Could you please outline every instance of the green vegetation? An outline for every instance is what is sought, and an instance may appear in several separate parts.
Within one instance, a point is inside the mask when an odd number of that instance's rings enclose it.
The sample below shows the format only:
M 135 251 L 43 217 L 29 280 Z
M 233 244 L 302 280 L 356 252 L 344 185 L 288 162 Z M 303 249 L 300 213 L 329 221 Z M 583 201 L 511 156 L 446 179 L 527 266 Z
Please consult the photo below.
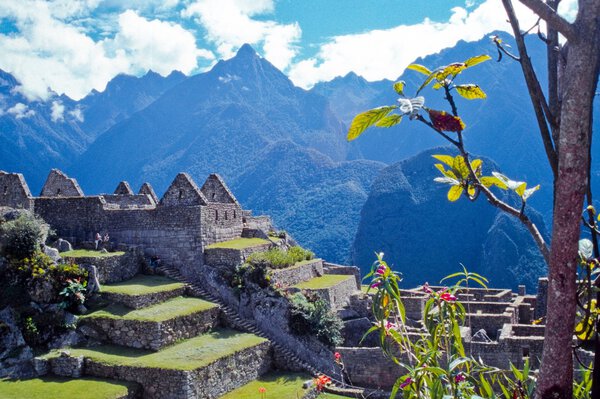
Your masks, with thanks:
M 254 399 L 261 398 L 259 390 L 261 388 L 265 389 L 263 397 L 267 399 L 290 398 L 302 397 L 307 392 L 302 387 L 303 382 L 312 379 L 309 374 L 272 372 L 262 376 L 235 390 L 221 397 L 221 399 Z
M 126 253 L 122 251 L 108 252 L 104 252 L 92 250 L 78 249 L 61 253 L 59 254 L 64 258 L 69 258 L 92 257 L 104 257 L 121 256 Z
M 317 294 L 307 292 L 306 294 L 296 293 L 289 298 L 290 304 L 290 312 L 289 325 L 291 330 L 300 335 L 314 335 L 322 342 L 326 345 L 333 347 L 340 345 L 343 341 L 341 333 L 343 326 L 342 320 L 332 311 L 327 303 Z
M 306 250 L 298 246 L 293 246 L 289 250 L 285 251 L 278 248 L 274 248 L 264 252 L 257 252 L 250 255 L 247 259 L 247 263 L 257 266 L 262 266 L 276 269 L 288 267 L 302 261 L 310 260 L 314 258 L 314 253 L 308 250 Z
M 206 249 L 220 248 L 231 249 L 240 249 L 238 250 L 249 248 L 251 247 L 270 243 L 269 241 L 259 238 L 238 238 L 233 240 L 220 242 L 215 243 L 207 246 Z
M 0 256 L 5 256 L 12 259 L 21 259 L 32 256 L 36 252 L 40 250 L 40 244 L 44 243 L 47 237 L 49 229 L 48 225 L 41 219 L 28 212 L 24 212 L 15 219 L 7 222 L 0 221 Z
M 112 399 L 125 397 L 128 393 L 129 389 L 133 388 L 134 384 L 125 382 L 118 382 L 89 378 L 83 378 L 71 380 L 60 378 L 37 378 L 26 380 L 0 380 L 0 397 L 3 399 L 21 399 L 25 398 L 32 399 Z
M 219 330 L 190 339 L 185 340 L 156 352 L 145 350 L 109 345 L 100 346 L 87 349 L 70 349 L 71 356 L 83 356 L 97 362 L 109 365 L 116 365 L 179 370 L 192 370 L 203 367 L 219 359 L 233 354 L 239 351 L 261 344 L 267 340 L 254 335 L 242 333 L 231 330 Z
M 309 290 L 327 289 L 349 279 L 355 278 L 353 276 L 343 275 L 336 275 L 328 274 L 320 277 L 316 277 L 307 281 L 297 284 L 295 287 L 302 289 Z
M 113 304 L 103 309 L 82 317 L 83 319 L 88 318 L 105 318 L 144 321 L 160 322 L 214 308 L 218 305 L 196 298 L 177 297 L 161 303 L 145 308 L 133 310 L 124 306 Z
M 129 295 L 133 296 L 170 291 L 184 287 L 186 285 L 162 276 L 150 275 L 137 275 L 129 280 L 118 283 L 102 286 L 102 292 Z

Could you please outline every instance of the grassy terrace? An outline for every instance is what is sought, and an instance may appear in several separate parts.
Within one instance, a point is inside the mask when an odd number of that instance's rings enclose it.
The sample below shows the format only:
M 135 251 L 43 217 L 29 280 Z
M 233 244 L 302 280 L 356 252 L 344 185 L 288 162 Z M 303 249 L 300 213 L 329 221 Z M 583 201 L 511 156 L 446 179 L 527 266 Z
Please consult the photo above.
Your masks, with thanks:
M 354 279 L 354 276 L 344 275 L 338 275 L 328 274 L 321 277 L 317 277 L 307 281 L 301 283 L 294 286 L 301 289 L 313 290 L 329 288 L 349 279 Z
M 220 248 L 231 249 L 239 249 L 239 250 L 259 245 L 266 244 L 270 244 L 270 242 L 266 240 L 259 238 L 238 238 L 233 240 L 215 243 L 207 246 L 206 249 Z
M 77 249 L 79 250 L 75 250 L 59 253 L 63 257 L 71 257 L 75 258 L 82 257 L 105 257 L 120 256 L 125 254 L 125 252 L 121 251 L 103 253 L 99 251 L 91 250 Z
M 138 349 L 109 345 L 78 349 L 69 349 L 72 356 L 83 356 L 94 361 L 108 365 L 120 365 L 125 366 L 179 370 L 194 370 L 210 364 L 219 359 L 267 341 L 255 335 L 242 333 L 231 330 L 218 330 L 191 339 L 185 340 L 156 352 L 148 350 Z
M 184 287 L 186 285 L 162 276 L 138 275 L 131 279 L 123 282 L 112 284 L 102 286 L 102 292 L 129 295 L 133 296 L 170 291 Z
M 177 317 L 184 316 L 213 308 L 218 305 L 196 298 L 177 297 L 156 305 L 134 310 L 118 304 L 112 304 L 103 309 L 82 317 L 82 319 L 89 318 L 106 318 L 130 320 L 158 322 L 169 320 Z
M 38 379 L 20 380 L 0 380 L 0 398 L 7 399 L 112 399 L 126 397 L 129 389 L 132 384 L 124 382 L 117 382 L 88 378 L 70 380 L 61 378 L 36 378 Z
M 221 399 L 253 399 L 260 398 L 258 389 L 262 387 L 266 389 L 265 398 L 294 398 L 301 397 L 307 392 L 302 387 L 303 382 L 311 379 L 310 375 L 298 373 L 288 373 L 274 372 L 265 375 L 221 397 Z

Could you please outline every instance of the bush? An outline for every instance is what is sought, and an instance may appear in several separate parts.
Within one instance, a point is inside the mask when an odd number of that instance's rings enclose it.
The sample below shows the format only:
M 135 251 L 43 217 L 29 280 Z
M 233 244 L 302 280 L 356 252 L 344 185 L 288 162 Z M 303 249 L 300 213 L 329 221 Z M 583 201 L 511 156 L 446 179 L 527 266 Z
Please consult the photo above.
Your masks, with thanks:
M 40 245 L 45 241 L 49 230 L 48 225 L 39 218 L 28 212 L 23 212 L 13 221 L 3 222 L 0 226 L 0 254 L 11 259 L 23 259 L 31 256 L 40 249 Z
M 262 266 L 277 269 L 288 267 L 296 263 L 301 261 L 313 259 L 314 253 L 308 250 L 306 250 L 298 246 L 293 246 L 288 251 L 284 251 L 278 248 L 271 249 L 265 252 L 259 252 L 251 254 L 247 259 L 247 262 L 256 266 Z
M 342 344 L 343 340 L 341 333 L 343 326 L 343 322 L 334 312 L 330 310 L 328 304 L 316 294 L 311 295 L 307 294 L 297 293 L 290 297 L 290 303 L 291 307 L 290 312 L 289 326 L 292 331 L 300 335 L 306 335 L 311 334 L 316 336 L 321 342 L 330 347 L 334 347 Z

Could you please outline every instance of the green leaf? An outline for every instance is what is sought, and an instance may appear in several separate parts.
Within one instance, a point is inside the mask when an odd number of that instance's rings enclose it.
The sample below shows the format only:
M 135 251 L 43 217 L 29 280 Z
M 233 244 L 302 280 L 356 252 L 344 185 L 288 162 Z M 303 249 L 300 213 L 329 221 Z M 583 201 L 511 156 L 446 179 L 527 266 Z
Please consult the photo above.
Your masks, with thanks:
M 487 96 L 479 86 L 474 84 L 464 84 L 455 86 L 458 93 L 463 97 L 470 100 L 475 99 L 485 99 Z
M 403 90 L 404 92 L 405 81 L 399 81 L 395 83 L 394 83 L 393 87 L 397 94 L 398 94 L 403 96 L 404 94 Z
M 453 167 L 454 159 L 455 158 L 449 155 L 432 155 L 432 157 L 442 162 L 451 167 Z
M 471 67 L 480 63 L 491 59 L 492 58 L 488 55 L 479 55 L 470 58 L 463 63 L 467 66 L 465 67 Z
M 374 325 L 368 330 L 363 335 L 359 343 L 363 343 L 362 342 L 368 335 L 377 330 L 378 330 L 379 327 L 376 325 Z
M 439 82 L 435 82 L 437 83 L 434 83 L 432 87 L 434 90 L 438 90 L 442 88 L 443 86 Z
M 493 185 L 505 190 L 508 188 L 504 182 L 497 178 L 492 176 L 485 176 L 480 178 L 480 182 L 486 187 L 490 187 Z
M 453 165 L 452 168 L 459 173 L 461 178 L 466 179 L 469 177 L 469 170 L 466 164 L 464 157 L 461 155 L 457 155 L 454 159 Z
M 354 118 L 350 126 L 347 136 L 347 140 L 351 141 L 357 138 L 368 128 L 373 125 L 386 116 L 394 109 L 398 106 L 384 106 L 369 110 L 358 115 Z
M 479 169 L 480 169 L 482 164 L 482 160 L 480 159 L 476 159 L 472 161 L 471 162 L 471 167 L 476 173 L 478 168 Z
M 411 64 L 406 68 L 421 73 L 427 76 L 431 75 L 432 72 L 429 69 L 422 65 L 418 64 Z
M 402 116 L 397 114 L 390 114 L 379 120 L 375 125 L 375 126 L 379 127 L 388 128 L 396 125 L 400 123 L 402 119 Z
M 525 191 L 527 186 L 526 182 L 520 182 L 521 184 L 516 187 L 515 191 L 519 196 L 523 197 Z
M 464 190 L 462 186 L 458 185 L 451 187 L 447 194 L 447 197 L 449 201 L 454 202 L 458 200 L 462 194 Z

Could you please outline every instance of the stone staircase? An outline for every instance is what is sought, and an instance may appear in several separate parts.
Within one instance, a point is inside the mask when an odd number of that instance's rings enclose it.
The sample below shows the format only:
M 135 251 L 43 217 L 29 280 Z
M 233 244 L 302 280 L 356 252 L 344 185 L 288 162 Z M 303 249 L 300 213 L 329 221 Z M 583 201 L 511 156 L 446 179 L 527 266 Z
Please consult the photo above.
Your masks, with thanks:
M 85 348 L 76 348 L 52 352 L 40 360 L 55 375 L 70 377 L 87 376 L 135 382 L 141 386 L 143 398 L 179 399 L 190 398 L 216 398 L 261 376 L 272 368 L 273 360 L 271 343 L 263 337 L 226 328 L 222 324 L 222 310 L 218 304 L 194 297 L 181 296 L 186 293 L 197 294 L 197 289 L 164 277 L 139 275 L 130 280 L 115 284 L 103 286 L 102 299 L 109 302 L 108 306 L 82 317 L 81 328 L 103 344 Z

